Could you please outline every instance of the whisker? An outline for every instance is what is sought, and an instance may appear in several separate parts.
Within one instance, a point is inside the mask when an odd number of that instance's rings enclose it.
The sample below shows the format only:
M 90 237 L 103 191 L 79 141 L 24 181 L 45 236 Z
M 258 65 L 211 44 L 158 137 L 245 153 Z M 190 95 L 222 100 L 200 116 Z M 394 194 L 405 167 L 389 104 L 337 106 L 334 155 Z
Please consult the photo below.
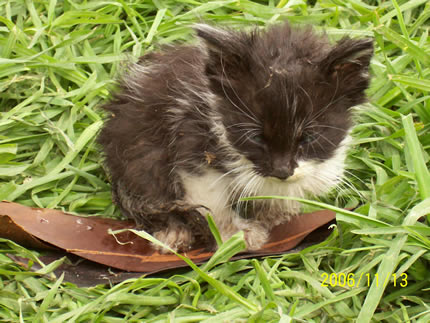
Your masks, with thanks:
M 227 176 L 228 176 L 233 173 L 240 173 L 244 171 L 242 170 L 247 170 L 253 167 L 252 165 L 242 165 L 235 168 L 234 168 L 218 177 L 210 186 L 210 188 L 211 188 L 217 184 L 220 180 Z
M 313 102 L 309 94 L 303 87 L 299 85 L 298 87 L 304 92 L 311 104 L 311 108 L 312 108 L 310 112 L 311 115 L 312 111 L 314 111 L 314 107 Z
M 307 125 L 307 128 L 311 129 L 316 128 L 326 128 L 338 130 L 345 131 L 345 129 L 343 128 L 327 125 L 317 124 L 313 124 L 311 125 Z
M 243 101 L 237 93 L 231 83 L 230 80 L 227 75 L 223 64 L 221 64 L 222 68 L 222 76 L 226 75 L 226 79 L 230 87 L 237 98 L 244 107 L 248 112 L 249 113 L 248 115 L 252 117 L 254 117 L 250 119 L 252 119 L 258 123 L 259 123 L 257 116 L 253 113 L 253 112 Z M 243 110 L 239 110 L 242 111 L 243 113 Z M 244 114 L 246 114 L 245 112 Z M 223 78 L 222 79 L 223 81 Z M 225 94 L 225 91 L 224 92 Z
M 326 141 L 327 142 L 334 147 L 336 147 L 336 145 L 330 140 L 325 136 L 323 134 L 319 134 L 319 138 L 320 137 Z
M 224 66 L 221 61 L 222 70 L 221 79 L 221 86 L 224 94 L 231 104 L 246 116 L 247 116 L 257 124 L 260 124 L 260 122 L 255 115 L 243 102 L 237 94 L 233 87 L 232 86 L 230 81 L 227 76 L 225 72 Z M 234 103 L 228 95 L 225 89 L 224 82 L 224 76 L 226 76 L 225 80 L 226 79 L 234 93 L 239 100 L 244 106 L 247 109 L 248 113 L 243 110 L 238 105 Z

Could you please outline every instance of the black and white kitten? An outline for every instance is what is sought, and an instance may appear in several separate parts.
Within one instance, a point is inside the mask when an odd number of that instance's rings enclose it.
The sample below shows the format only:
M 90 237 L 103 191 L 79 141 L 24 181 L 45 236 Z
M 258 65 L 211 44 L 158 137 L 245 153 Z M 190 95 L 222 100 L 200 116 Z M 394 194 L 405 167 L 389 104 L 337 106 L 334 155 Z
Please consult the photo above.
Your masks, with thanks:
M 133 219 L 160 240 L 176 250 L 185 251 L 195 246 L 214 247 L 214 242 L 204 217 L 210 211 L 224 240 L 240 230 L 244 231 L 248 249 L 258 249 L 267 241 L 269 229 L 287 220 L 301 210 L 298 202 L 283 200 L 259 200 L 247 204 L 238 202 L 241 197 L 261 195 L 281 195 L 299 197 L 324 194 L 339 183 L 343 173 L 351 120 L 350 108 L 365 101 L 365 91 L 369 83 L 368 67 L 373 51 L 372 39 L 352 39 L 345 37 L 332 46 L 326 37 L 313 32 L 311 28 L 293 28 L 286 23 L 266 29 L 244 32 L 221 29 L 202 24 L 196 26 L 197 35 L 203 41 L 198 45 L 183 45 L 167 47 L 162 51 L 148 53 L 128 69 L 110 103 L 104 106 L 110 115 L 99 137 L 105 153 L 106 163 L 111 177 L 114 201 L 125 215 Z

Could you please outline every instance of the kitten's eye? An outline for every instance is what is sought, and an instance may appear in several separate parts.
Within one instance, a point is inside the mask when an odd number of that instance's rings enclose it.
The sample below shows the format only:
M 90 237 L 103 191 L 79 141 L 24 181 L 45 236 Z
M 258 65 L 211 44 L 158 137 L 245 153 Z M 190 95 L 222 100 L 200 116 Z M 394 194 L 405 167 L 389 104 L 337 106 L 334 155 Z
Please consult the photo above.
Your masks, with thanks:
M 260 144 L 264 144 L 264 140 L 265 142 L 263 135 L 259 134 L 257 135 L 253 135 L 255 136 L 250 137 L 251 140 L 256 143 L 262 145 Z
M 306 133 L 308 134 L 303 134 L 301 139 L 300 140 L 300 144 L 302 145 L 309 144 L 316 140 L 317 139 L 317 135 L 312 133 Z

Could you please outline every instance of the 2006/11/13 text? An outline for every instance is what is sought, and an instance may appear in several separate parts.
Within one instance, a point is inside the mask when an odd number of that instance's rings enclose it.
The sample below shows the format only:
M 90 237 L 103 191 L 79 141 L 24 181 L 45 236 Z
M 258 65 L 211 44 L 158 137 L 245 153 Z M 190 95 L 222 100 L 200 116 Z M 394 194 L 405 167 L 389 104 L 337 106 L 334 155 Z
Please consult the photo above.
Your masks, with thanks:
M 335 286 L 344 287 L 346 286 L 351 287 L 359 287 L 363 278 L 365 285 L 370 286 L 373 282 L 371 273 L 364 274 L 362 272 L 358 278 L 355 273 L 351 273 L 347 274 L 343 273 L 332 273 L 330 274 L 324 273 L 320 275 L 322 279 L 321 286 L 326 287 L 337 287 Z M 390 276 L 388 276 L 383 279 L 382 280 L 377 273 L 373 275 L 373 277 L 378 287 L 382 282 L 386 287 L 388 283 L 392 283 L 394 287 L 398 286 L 403 287 L 407 287 L 407 279 L 408 277 L 406 273 L 402 273 L 402 274 L 398 276 L 394 273 Z

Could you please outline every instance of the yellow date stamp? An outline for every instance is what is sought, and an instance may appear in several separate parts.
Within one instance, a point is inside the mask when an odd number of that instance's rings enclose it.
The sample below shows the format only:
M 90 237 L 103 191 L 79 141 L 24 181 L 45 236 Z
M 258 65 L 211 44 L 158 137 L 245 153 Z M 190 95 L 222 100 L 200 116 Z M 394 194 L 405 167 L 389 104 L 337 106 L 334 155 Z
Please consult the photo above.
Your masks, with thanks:
M 362 273 L 359 275 L 352 273 L 332 273 L 330 274 L 326 273 L 322 273 L 321 276 L 322 279 L 321 286 L 326 287 L 355 287 L 364 286 L 370 286 L 374 282 L 378 287 L 380 284 L 384 284 L 384 286 L 391 284 L 395 287 L 406 287 L 408 283 L 408 276 L 405 272 L 400 275 L 396 275 L 394 272 L 391 276 L 381 278 L 378 274 Z

